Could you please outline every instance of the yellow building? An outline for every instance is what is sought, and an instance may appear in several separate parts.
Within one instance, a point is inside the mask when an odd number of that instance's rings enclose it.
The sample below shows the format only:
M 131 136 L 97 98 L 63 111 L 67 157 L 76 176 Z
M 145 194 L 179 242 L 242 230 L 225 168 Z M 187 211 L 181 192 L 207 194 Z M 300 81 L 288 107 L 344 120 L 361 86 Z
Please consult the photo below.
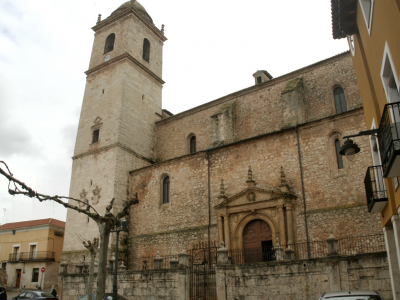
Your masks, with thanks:
M 9 223 L 0 226 L 0 254 L 1 268 L 5 269 L 7 273 L 7 287 L 34 288 L 40 286 L 43 288 L 48 288 L 52 285 L 57 285 L 60 259 L 60 254 L 62 250 L 64 237 L 65 222 L 50 218 L 46 219 Z
M 353 137 L 355 143 L 360 139 L 370 138 L 372 154 L 374 165 L 368 168 L 365 180 L 368 208 L 370 212 L 380 212 L 382 225 L 385 236 L 389 262 L 394 299 L 400 299 L 400 223 L 399 219 L 400 207 L 400 191 L 399 186 L 400 166 L 400 81 L 399 75 L 400 69 L 400 0 L 377 1 L 373 0 L 331 0 L 332 8 L 332 30 L 334 39 L 347 38 L 351 52 L 365 112 L 366 124 L 371 131 L 362 133 L 363 137 Z M 357 150 L 349 141 L 350 147 L 342 147 L 343 152 Z

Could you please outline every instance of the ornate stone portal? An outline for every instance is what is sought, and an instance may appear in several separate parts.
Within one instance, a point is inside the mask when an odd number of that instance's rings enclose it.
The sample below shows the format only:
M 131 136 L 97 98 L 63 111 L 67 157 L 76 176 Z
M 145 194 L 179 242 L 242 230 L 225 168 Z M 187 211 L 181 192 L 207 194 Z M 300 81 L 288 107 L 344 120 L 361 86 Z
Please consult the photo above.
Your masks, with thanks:
M 223 182 L 222 180 L 220 194 L 218 198 L 222 200 L 220 204 L 215 207 L 217 211 L 218 219 L 219 244 L 224 240 L 226 248 L 231 249 L 238 249 L 261 248 L 267 246 L 275 246 L 277 237 L 281 246 L 285 247 L 290 244 L 294 243 L 293 212 L 295 195 L 290 193 L 282 167 L 281 170 L 281 183 L 278 189 L 268 185 L 266 188 L 256 187 L 255 182 L 252 178 L 252 171 L 249 166 L 247 188 L 233 196 L 226 197 Z

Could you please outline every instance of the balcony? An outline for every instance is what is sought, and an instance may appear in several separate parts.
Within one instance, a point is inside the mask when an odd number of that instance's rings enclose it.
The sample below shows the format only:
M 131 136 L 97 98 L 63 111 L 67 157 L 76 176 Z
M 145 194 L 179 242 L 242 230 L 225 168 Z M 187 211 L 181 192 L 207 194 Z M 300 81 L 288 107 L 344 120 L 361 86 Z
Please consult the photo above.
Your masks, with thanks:
M 378 135 L 379 145 L 381 157 L 383 174 L 383 178 L 392 178 L 400 176 L 400 102 L 386 104 L 383 113 L 379 128 Z
M 388 199 L 383 176 L 382 166 L 370 166 L 367 170 L 364 182 L 367 199 L 368 212 L 381 212 L 385 206 L 388 201 Z
M 55 261 L 55 252 L 41 251 L 37 251 L 33 252 L 26 252 L 9 254 L 9 258 L 8 262 L 12 263 L 17 262 L 23 262 L 44 261 Z

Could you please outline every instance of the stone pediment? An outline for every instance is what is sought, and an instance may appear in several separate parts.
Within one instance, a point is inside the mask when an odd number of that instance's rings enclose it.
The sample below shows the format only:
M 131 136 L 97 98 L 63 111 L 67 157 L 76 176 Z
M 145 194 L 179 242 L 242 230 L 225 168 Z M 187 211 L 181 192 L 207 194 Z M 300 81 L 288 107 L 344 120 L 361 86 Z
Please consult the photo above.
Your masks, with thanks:
M 215 208 L 230 207 L 245 205 L 254 204 L 252 203 L 271 201 L 280 199 L 285 198 L 292 199 L 290 198 L 295 198 L 295 195 L 288 192 L 283 192 L 278 189 L 271 187 L 264 188 L 256 187 L 247 187 L 247 188 L 236 194 L 230 197 L 223 196 L 217 197 L 222 200 L 220 204 L 216 205 Z
M 288 243 L 293 243 L 293 218 L 292 212 L 295 208 L 295 201 L 291 201 L 297 197 L 291 192 L 282 167 L 280 185 L 276 188 L 270 185 L 256 186 L 256 182 L 253 178 L 251 166 L 249 166 L 247 179 L 246 181 L 247 187 L 235 194 L 229 197 L 225 193 L 224 181 L 221 178 L 220 195 L 218 196 L 219 204 L 215 206 L 218 219 L 218 228 L 219 242 L 225 241 L 227 249 L 241 249 L 262 247 L 262 241 L 272 242 L 275 246 L 275 240 L 279 240 L 282 246 Z M 259 236 L 262 228 L 265 235 Z

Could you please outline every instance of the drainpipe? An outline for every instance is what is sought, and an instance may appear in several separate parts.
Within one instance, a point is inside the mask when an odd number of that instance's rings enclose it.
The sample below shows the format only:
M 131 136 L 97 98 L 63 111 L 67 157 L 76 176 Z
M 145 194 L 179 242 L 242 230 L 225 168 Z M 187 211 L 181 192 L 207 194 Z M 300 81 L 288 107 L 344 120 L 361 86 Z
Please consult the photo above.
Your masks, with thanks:
M 307 217 L 307 213 L 306 200 L 304 187 L 303 172 L 301 156 L 300 147 L 299 133 L 298 132 L 297 126 L 296 124 L 295 129 L 297 137 L 298 154 L 299 160 L 300 170 L 302 189 L 303 200 L 304 212 L 304 216 L 305 226 L 306 236 L 307 246 L 308 258 L 310 258 L 310 252 L 309 237 L 308 230 Z
M 208 177 L 208 255 L 209 267 L 211 270 L 211 250 L 210 235 L 211 217 L 211 212 L 210 207 L 211 209 L 210 188 L 210 159 L 208 150 L 206 150 L 207 159 Z

